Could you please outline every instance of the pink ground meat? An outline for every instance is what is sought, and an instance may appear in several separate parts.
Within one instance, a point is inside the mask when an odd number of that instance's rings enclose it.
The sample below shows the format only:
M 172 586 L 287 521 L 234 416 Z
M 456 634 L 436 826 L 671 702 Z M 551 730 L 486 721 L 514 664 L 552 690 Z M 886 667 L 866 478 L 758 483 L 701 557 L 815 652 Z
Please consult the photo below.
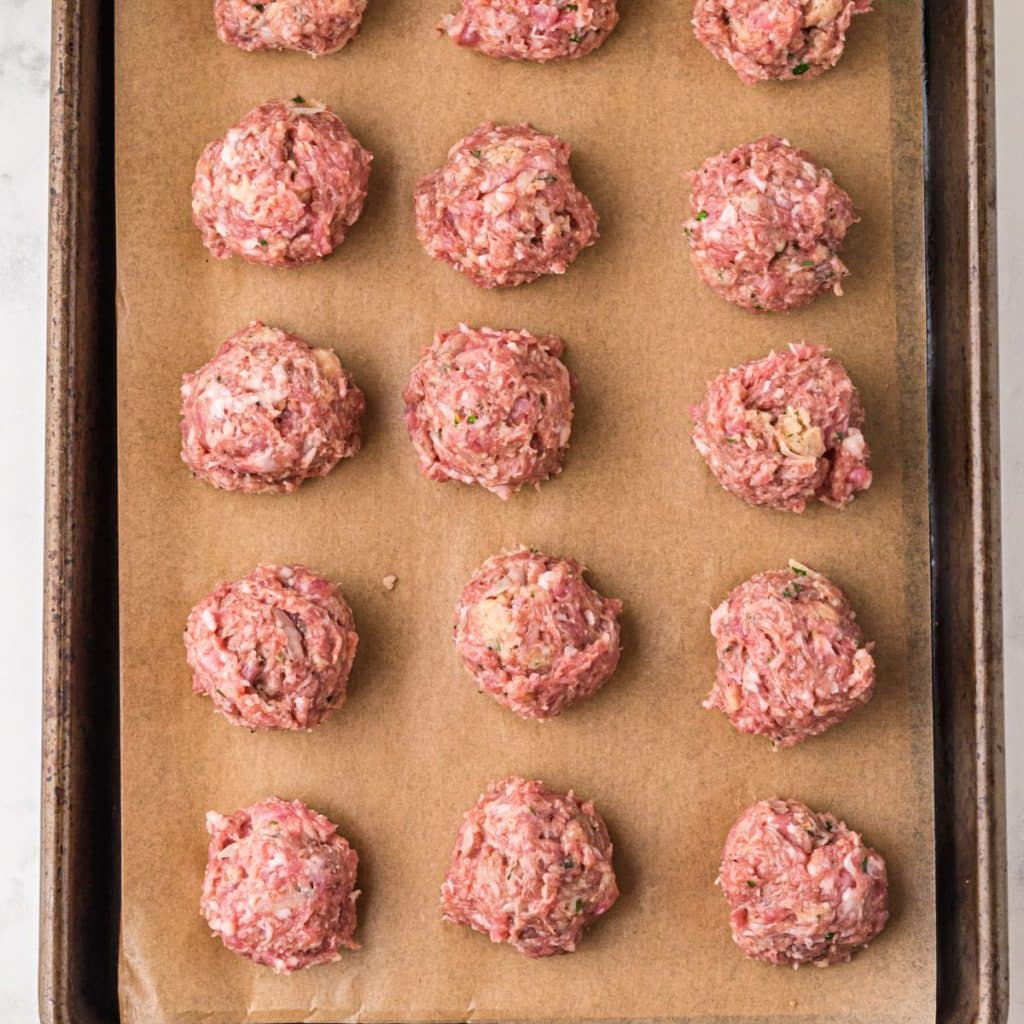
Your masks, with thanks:
M 252 729 L 305 730 L 320 723 L 345 701 L 347 683 L 359 641 L 352 613 L 339 588 L 321 576 L 301 566 L 264 565 L 235 582 L 221 584 L 194 607 L 189 616 L 184 638 L 188 663 L 193 672 L 193 691 L 211 698 L 215 709 L 233 723 Z
M 849 961 L 853 952 L 873 940 L 883 929 L 888 917 L 886 863 L 879 853 L 864 844 L 862 837 L 830 814 L 817 814 L 795 800 L 772 800 L 755 803 L 734 823 L 725 844 L 718 882 L 727 898 L 734 941 L 749 958 L 796 967 L 806 963 L 822 966 Z
M 839 509 L 871 485 L 870 452 L 861 430 L 865 418 L 859 396 L 844 367 L 821 347 L 792 344 L 789 349 L 728 370 L 709 384 L 704 400 L 692 410 L 694 444 L 723 488 L 750 504 L 802 513 L 808 501 L 816 499 Z
M 361 146 L 338 117 L 321 104 L 297 96 L 290 100 L 272 100 L 254 109 L 222 138 L 207 145 L 198 161 L 192 191 L 192 216 L 208 249 L 218 260 L 238 256 L 253 263 L 274 267 L 294 267 L 323 259 L 339 245 L 360 215 L 367 192 L 372 155 Z
M 711 632 L 715 639 L 718 659 L 716 682 L 703 706 L 723 711 L 738 731 L 768 737 L 776 747 L 789 747 L 828 730 L 871 699 L 876 675 L 871 643 L 865 644 L 854 612 L 844 593 L 829 579 L 794 561 L 788 569 L 760 573 L 735 588 L 711 615 Z
M 573 413 L 573 379 L 561 358 L 564 342 L 553 336 L 536 337 L 525 331 L 474 329 L 461 324 L 455 331 L 439 332 L 414 369 L 404 395 L 406 424 L 425 476 L 438 481 L 454 480 L 482 486 L 505 500 L 526 484 L 537 485 L 560 472 L 570 436 Z
M 843 53 L 847 31 L 854 15 L 871 11 L 872 0 L 695 0 L 693 22 L 696 37 L 717 58 L 729 64 L 746 84 L 769 79 L 814 78 L 836 65 Z
M 355 949 L 356 901 L 360 892 L 355 888 L 358 857 L 331 821 L 300 802 L 270 798 L 227 816 L 211 811 L 206 815 L 210 842 L 200 908 L 211 929 L 229 950 L 285 975 L 307 967 L 340 960 L 342 948 Z
M 480 689 L 524 718 L 545 719 L 557 716 L 569 706 L 597 692 L 612 675 L 620 658 L 620 601 L 603 597 L 586 582 L 580 564 L 523 548 L 487 559 L 467 584 L 456 607 L 454 636 L 458 653 Z
M 497 127 L 487 122 L 451 148 L 445 165 L 420 180 L 414 193 L 417 236 L 429 255 L 450 265 L 481 287 L 517 286 L 547 274 L 563 274 L 583 249 L 597 241 L 597 216 L 588 200 L 575 185 L 569 165 L 570 146 L 556 137 L 542 133 L 527 125 Z
M 611 860 L 613 849 L 606 827 L 590 801 L 580 802 L 571 791 L 566 794 L 556 793 L 541 782 L 512 777 L 493 784 L 463 819 L 441 893 L 442 916 L 446 922 L 464 925 L 489 936 L 492 942 L 507 942 L 529 958 L 574 952 L 585 928 L 612 907 L 619 895 Z
M 541 62 L 557 59 L 582 57 L 597 49 L 605 40 L 618 22 L 617 0 L 579 0 L 575 4 L 563 0 L 462 0 L 459 12 L 444 17 L 439 28 L 459 45 L 476 50 L 490 57 Z
M 214 0 L 214 13 L 219 39 L 247 51 L 271 49 L 303 51 L 315 57 L 339 51 L 358 34 L 367 0 L 239 0 Z
M 835 183 L 830 171 L 816 163 L 811 156 L 773 135 L 707 159 L 698 171 L 691 173 L 690 219 L 684 225 L 694 264 L 701 279 L 729 302 L 756 311 L 786 311 L 802 306 L 827 291 L 842 295 L 841 281 L 849 271 L 838 255 L 849 228 L 859 220 L 849 195 Z
M 199 370 L 184 375 L 181 389 L 182 411 L 182 459 L 192 472 L 220 489 L 250 492 L 292 492 L 306 479 L 324 476 L 341 460 L 355 455 L 361 447 L 360 425 L 365 406 L 364 394 L 356 387 L 333 351 L 323 348 L 311 349 L 301 338 L 254 320 L 223 343 L 216 355 Z

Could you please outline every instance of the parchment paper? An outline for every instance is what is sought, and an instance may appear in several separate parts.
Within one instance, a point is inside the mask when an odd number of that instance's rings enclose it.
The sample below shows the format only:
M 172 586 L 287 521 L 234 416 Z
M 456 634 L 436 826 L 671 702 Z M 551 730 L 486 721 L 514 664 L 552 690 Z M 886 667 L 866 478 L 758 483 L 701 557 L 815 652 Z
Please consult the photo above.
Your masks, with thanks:
M 434 37 L 433 25 L 455 0 L 371 0 L 361 37 L 336 57 L 242 53 L 216 40 L 209 3 L 118 2 L 117 103 L 123 862 L 121 1001 L 128 1023 L 603 1019 L 933 1021 L 934 921 L 919 4 L 878 0 L 876 13 L 856 20 L 842 66 L 819 81 L 745 87 L 692 39 L 688 0 L 622 0 L 622 23 L 604 49 L 577 64 L 537 67 L 493 62 Z M 231 495 L 192 480 L 178 459 L 178 383 L 231 333 L 254 316 L 336 349 L 370 400 L 362 454 L 290 497 Z M 506 504 L 479 490 L 422 479 L 401 419 L 401 393 L 410 369 L 435 329 L 459 322 L 562 334 L 581 385 L 570 457 L 562 477 Z M 439 919 L 438 891 L 461 816 L 489 781 L 515 771 L 592 797 L 611 827 L 623 897 L 572 955 L 535 962 Z M 322 265 L 287 272 L 210 259 L 189 219 L 189 189 L 197 153 L 258 102 L 296 93 L 325 100 L 376 155 L 366 212 L 338 253 Z M 720 490 L 690 445 L 688 409 L 716 371 L 794 340 L 831 344 L 863 392 L 877 482 L 844 513 L 814 507 L 801 517 L 750 508 Z M 770 131 L 789 137 L 833 169 L 864 217 L 849 235 L 847 292 L 790 315 L 757 316 L 731 307 L 697 281 L 680 231 L 688 189 L 681 175 L 710 154 Z M 829 574 L 847 590 L 876 649 L 879 683 L 872 704 L 830 734 L 779 754 L 700 707 L 715 670 L 707 615 L 735 583 L 792 556 Z M 301 561 L 338 579 L 355 610 L 361 641 L 346 707 L 310 735 L 253 734 L 228 724 L 192 693 L 180 636 L 189 607 L 214 585 L 267 561 Z M 750 801 L 782 794 L 844 816 L 887 856 L 894 916 L 883 936 L 848 966 L 795 972 L 748 963 L 730 941 L 725 902 L 713 884 L 727 828 Z M 572 142 L 576 177 L 601 214 L 601 240 L 563 277 L 488 295 L 423 254 L 414 236 L 411 196 L 416 179 L 442 162 L 448 146 L 485 119 L 531 122 Z M 360 950 L 331 965 L 283 978 L 226 952 L 198 914 L 207 809 L 229 811 L 271 794 L 302 798 L 334 819 L 361 854 Z M 621 669 L 598 697 L 549 724 L 522 722 L 477 691 L 456 658 L 450 635 L 452 607 L 466 578 L 486 556 L 520 541 L 583 560 L 599 588 L 626 601 Z

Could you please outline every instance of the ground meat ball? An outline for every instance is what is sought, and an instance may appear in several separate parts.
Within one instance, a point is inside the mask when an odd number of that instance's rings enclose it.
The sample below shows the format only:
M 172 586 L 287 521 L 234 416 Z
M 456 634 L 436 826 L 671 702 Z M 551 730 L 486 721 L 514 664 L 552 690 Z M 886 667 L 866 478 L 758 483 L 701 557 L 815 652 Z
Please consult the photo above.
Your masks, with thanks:
M 445 922 L 468 925 L 496 942 L 508 942 L 524 955 L 534 958 L 573 952 L 586 927 L 613 906 L 619 894 L 611 861 L 613 849 L 605 824 L 589 801 L 581 803 L 573 793 L 558 794 L 540 782 L 514 777 L 493 784 L 463 820 L 442 889 L 441 904 Z
M 220 260 L 238 256 L 250 262 L 275 267 L 293 267 L 320 260 L 339 246 L 360 215 L 366 195 L 372 157 L 350 133 L 342 121 L 321 104 L 309 103 L 297 96 L 290 100 L 272 100 L 251 111 L 221 139 L 208 144 L 198 161 L 192 191 L 193 219 L 211 253 Z
M 827 290 L 842 295 L 841 281 L 849 272 L 838 255 L 849 227 L 858 221 L 850 196 L 834 182 L 831 172 L 819 165 L 806 153 L 771 135 L 709 159 L 691 176 L 691 217 L 685 227 L 694 264 L 701 278 L 725 299 L 742 307 L 756 310 L 787 311 L 802 306 Z
M 342 459 L 355 455 L 361 447 L 360 424 L 365 405 L 363 393 L 355 386 L 334 352 L 328 349 L 311 349 L 302 339 L 255 320 L 224 342 L 217 354 L 199 370 L 184 375 L 182 386 L 182 458 L 196 476 L 222 489 L 250 492 L 292 492 L 307 479 L 326 475 Z
M 449 263 L 480 287 L 517 286 L 547 274 L 563 274 L 582 249 L 597 241 L 597 217 L 588 199 L 575 187 L 569 166 L 570 146 L 554 136 L 546 135 L 527 125 L 498 127 L 487 122 L 451 148 L 444 166 L 420 180 L 415 193 L 417 237 L 431 257 Z
M 871 699 L 876 678 L 871 643 L 863 644 L 863 635 L 846 595 L 832 581 L 794 561 L 788 569 L 760 573 L 735 588 L 711 615 L 711 632 L 716 641 L 718 663 L 715 684 L 703 706 L 723 711 L 738 731 L 769 737 L 776 747 L 789 747 L 831 728 Z
M 506 500 L 525 484 L 537 484 L 559 473 L 569 441 L 573 414 L 573 379 L 561 359 L 563 342 L 554 336 L 536 337 L 525 331 L 474 329 L 461 324 L 455 331 L 439 332 L 414 369 L 404 395 L 406 423 L 424 474 L 432 480 L 476 483 Z
M 733 939 L 749 958 L 796 967 L 811 961 L 819 967 L 849 961 L 853 952 L 879 935 L 888 917 L 886 863 L 879 853 L 864 845 L 862 837 L 830 814 L 817 814 L 798 801 L 772 800 L 753 804 L 734 824 L 725 843 L 719 881 L 728 902 Z
M 595 693 L 610 678 L 618 664 L 621 602 L 603 597 L 584 580 L 584 568 L 572 560 L 555 558 L 526 548 L 489 558 L 468 582 L 457 605 L 454 635 L 459 656 L 481 690 L 524 718 L 545 719 L 555 717 L 572 704 Z
M 693 23 L 697 39 L 713 54 L 730 65 L 744 82 L 772 79 L 813 78 L 836 65 L 844 50 L 846 33 L 854 15 L 871 11 L 872 0 L 695 0 Z
M 861 430 L 865 418 L 858 394 L 844 367 L 821 347 L 792 344 L 788 350 L 729 369 L 709 384 L 703 403 L 692 409 L 694 444 L 723 488 L 753 505 L 802 512 L 808 501 L 816 499 L 839 509 L 871 485 L 870 452 Z
M 443 19 L 439 28 L 458 44 L 492 57 L 541 62 L 564 58 L 577 58 L 589 54 L 603 43 L 618 22 L 617 0 L 584 0 L 571 4 L 558 0 L 462 0 L 461 9 Z
M 359 641 L 352 613 L 338 587 L 303 566 L 260 566 L 235 583 L 223 583 L 194 607 L 188 618 L 185 639 L 188 664 L 194 672 L 193 691 L 212 698 L 215 709 L 233 723 L 253 729 L 308 729 L 322 722 L 332 710 L 344 704 L 347 682 Z
M 247 51 L 271 49 L 304 51 L 314 57 L 339 51 L 358 34 L 368 0 L 263 0 L 262 4 L 248 0 L 214 0 L 214 13 L 219 39 Z
M 356 901 L 360 893 L 355 889 L 358 855 L 338 833 L 336 825 L 298 800 L 290 802 L 271 797 L 227 817 L 212 811 L 207 814 L 207 829 L 211 837 L 200 907 L 211 929 L 229 950 L 284 974 L 315 965 L 339 961 L 341 948 L 355 949 Z

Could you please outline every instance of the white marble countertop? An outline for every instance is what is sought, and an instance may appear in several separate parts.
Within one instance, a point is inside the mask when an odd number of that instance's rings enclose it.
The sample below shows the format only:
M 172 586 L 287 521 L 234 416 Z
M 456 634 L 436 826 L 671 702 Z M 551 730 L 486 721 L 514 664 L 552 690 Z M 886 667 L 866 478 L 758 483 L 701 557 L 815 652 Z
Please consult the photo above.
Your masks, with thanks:
M 8 398 L 0 428 L 0 556 L 8 585 L 0 589 L 0 635 L 8 660 L 3 679 L 4 713 L 0 720 L 0 814 L 4 838 L 0 853 L 0 1017 L 7 1024 L 29 1024 L 36 1020 L 37 887 L 40 698 L 39 694 L 41 610 L 46 212 L 47 192 L 49 5 L 45 0 L 3 0 L 0 17 L 0 118 L 6 142 L 0 149 L 0 322 L 4 326 Z M 1012 1024 L 1024 1024 L 1024 689 L 1024 571 L 1024 427 L 1024 211 L 1024 191 L 1015 186 L 1024 162 L 1024 121 L 1019 113 L 1024 90 L 1024 5 L 1018 0 L 996 0 L 998 82 L 1003 116 L 1000 120 L 1001 331 L 1006 629 L 1007 776 L 1011 922 L 1011 963 L 1021 981 L 1012 991 Z

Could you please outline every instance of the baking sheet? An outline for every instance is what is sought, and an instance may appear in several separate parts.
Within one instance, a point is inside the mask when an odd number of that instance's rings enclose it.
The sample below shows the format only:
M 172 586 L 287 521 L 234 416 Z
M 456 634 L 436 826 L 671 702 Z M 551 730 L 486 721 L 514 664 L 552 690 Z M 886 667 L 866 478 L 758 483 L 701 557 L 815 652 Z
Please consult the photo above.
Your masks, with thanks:
M 665 1018 L 762 1020 L 780 1016 L 872 1022 L 933 1020 L 935 967 L 919 18 L 917 4 L 880 0 L 876 14 L 856 20 L 842 67 L 819 81 L 746 88 L 694 42 L 681 0 L 622 0 L 623 23 L 597 55 L 569 66 L 525 67 L 494 63 L 432 36 L 449 0 L 372 0 L 361 37 L 341 54 L 314 62 L 301 55 L 242 54 L 216 41 L 208 4 L 156 5 L 120 0 L 117 10 L 117 131 L 122 702 L 122 1013 L 127 1022 Z M 336 348 L 369 399 L 363 453 L 291 497 L 228 495 L 192 481 L 178 459 L 177 382 L 251 316 Z M 421 479 L 401 421 L 401 387 L 433 330 L 460 321 L 562 334 L 581 386 L 571 453 L 562 477 L 505 505 L 487 493 Z M 460 818 L 489 781 L 514 771 L 591 796 L 612 830 L 623 897 L 571 956 L 534 962 L 438 919 L 437 894 Z M 831 344 L 863 391 L 877 480 L 844 514 L 817 507 L 801 517 L 747 508 L 718 489 L 689 444 L 687 411 L 715 371 L 796 339 Z M 863 214 L 843 254 L 853 271 L 844 295 L 787 316 L 759 317 L 729 307 L 696 281 L 680 234 L 686 191 L 680 175 L 709 154 L 773 130 L 831 166 Z M 188 190 L 199 149 L 263 99 L 298 94 L 325 100 L 376 155 L 367 210 L 339 252 L 324 264 L 287 273 L 210 259 L 190 222 Z M 263 561 L 302 561 L 341 581 L 362 636 L 347 706 L 312 735 L 253 735 L 228 725 L 191 692 L 179 634 L 190 606 L 212 586 Z M 737 581 L 794 557 L 829 574 L 847 590 L 876 649 L 879 683 L 873 702 L 837 731 L 779 754 L 699 706 L 715 671 L 707 613 Z M 747 963 L 730 942 L 725 903 L 712 884 L 727 827 L 751 800 L 792 795 L 844 817 L 888 857 L 894 918 L 872 948 L 842 968 L 793 972 Z M 573 143 L 575 176 L 602 216 L 602 238 L 566 275 L 507 292 L 484 293 L 423 254 L 413 234 L 412 186 L 460 137 L 484 119 L 530 122 Z M 207 809 L 231 810 L 270 794 L 302 798 L 337 821 L 361 854 L 360 953 L 286 979 L 226 953 L 198 915 Z M 466 578 L 484 557 L 521 541 L 582 559 L 601 590 L 625 600 L 623 664 L 601 695 L 550 724 L 521 722 L 475 691 L 450 645 L 451 608 Z

